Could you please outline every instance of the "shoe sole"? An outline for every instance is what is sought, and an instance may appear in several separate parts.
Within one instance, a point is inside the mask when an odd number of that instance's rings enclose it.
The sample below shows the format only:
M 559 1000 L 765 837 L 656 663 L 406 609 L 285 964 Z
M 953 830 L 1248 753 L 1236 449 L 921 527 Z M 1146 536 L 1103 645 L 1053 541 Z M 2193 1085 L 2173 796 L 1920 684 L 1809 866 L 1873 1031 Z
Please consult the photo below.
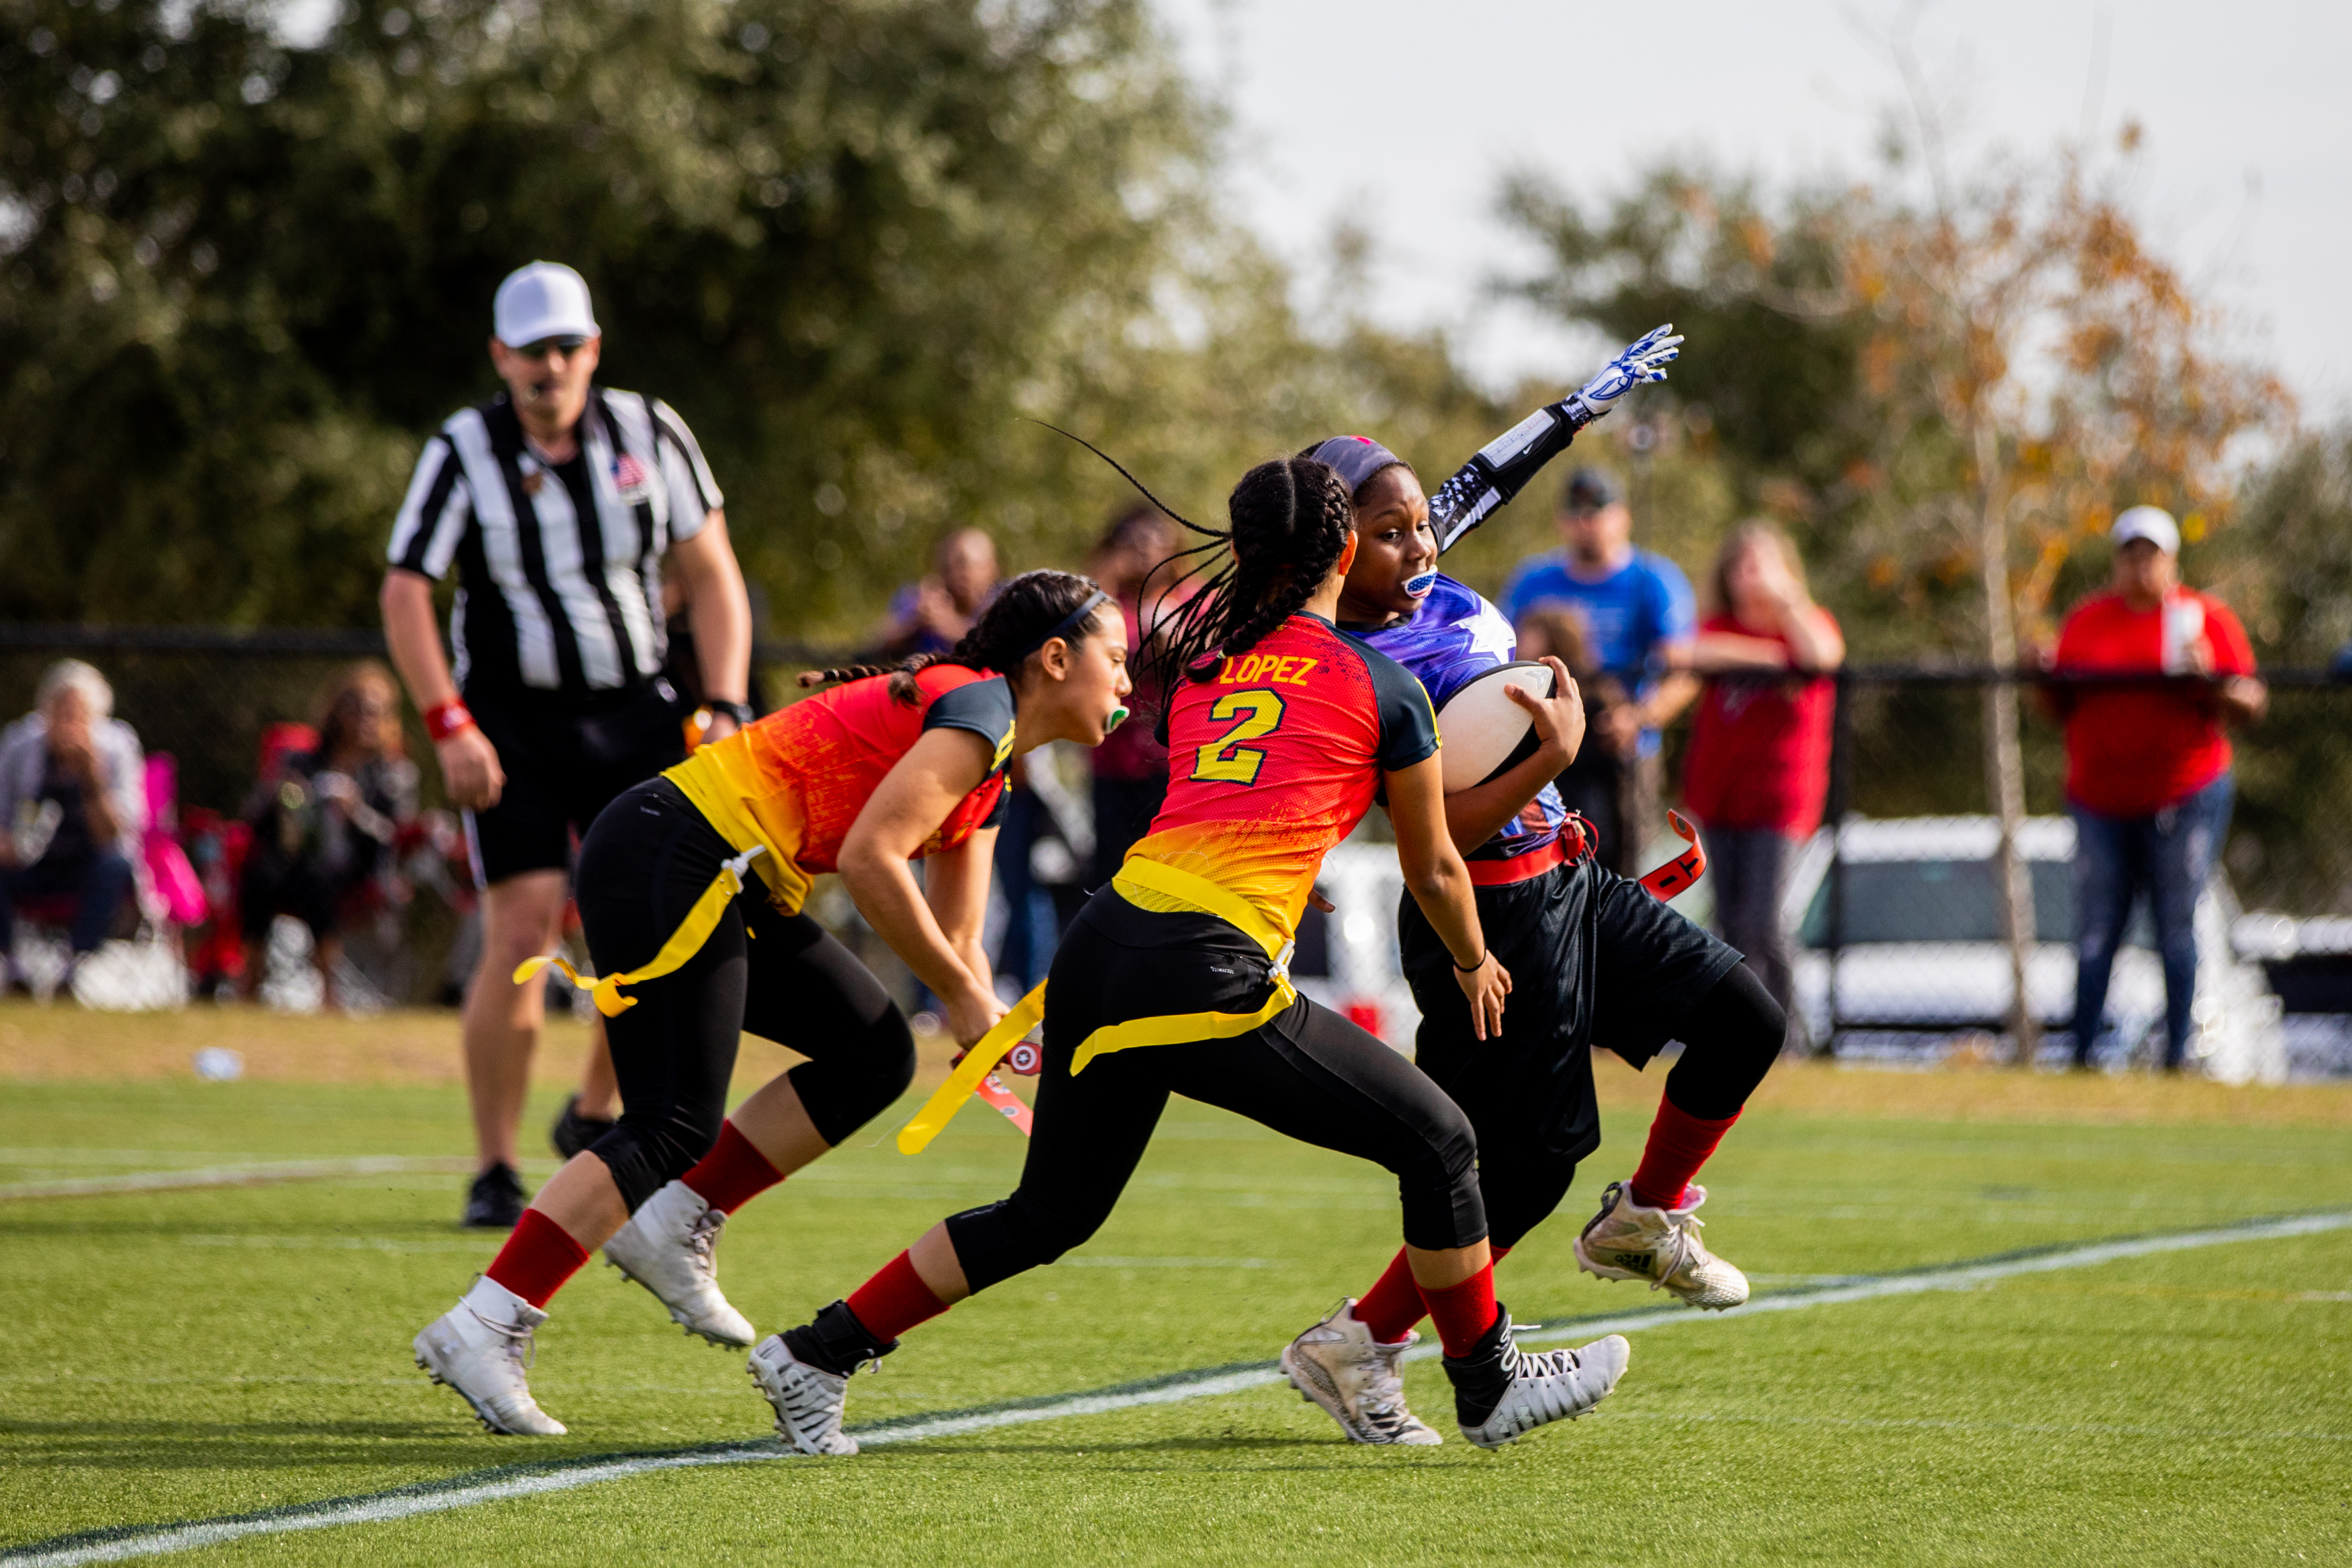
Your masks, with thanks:
M 688 1337 L 701 1337 L 713 1347 L 739 1350 L 749 1350 L 759 1342 L 760 1336 L 740 1341 L 725 1338 L 714 1331 L 698 1327 L 677 1308 L 667 1301 L 652 1286 L 635 1275 L 624 1265 L 605 1255 L 606 1265 L 619 1272 L 626 1281 L 647 1290 L 667 1310 L 674 1322 L 681 1327 Z

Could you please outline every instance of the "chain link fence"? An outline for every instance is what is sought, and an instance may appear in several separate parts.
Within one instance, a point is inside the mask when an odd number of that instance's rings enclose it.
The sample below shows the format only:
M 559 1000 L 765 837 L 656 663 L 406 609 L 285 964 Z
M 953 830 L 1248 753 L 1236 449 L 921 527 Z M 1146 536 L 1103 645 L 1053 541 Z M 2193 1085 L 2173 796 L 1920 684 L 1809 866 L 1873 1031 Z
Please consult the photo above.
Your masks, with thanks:
M 1872 667 L 1838 675 L 1830 822 L 1799 855 L 1782 911 L 1794 948 L 1799 1013 L 1815 1047 L 1850 1058 L 1927 1060 L 1962 1051 L 2007 1060 L 2013 986 L 1984 746 L 1989 672 Z M 120 1005 L 162 1005 L 226 985 L 247 960 L 267 963 L 266 1003 L 305 1009 L 320 1000 L 305 931 L 289 920 L 272 928 L 266 954 L 243 955 L 234 939 L 236 827 L 252 804 L 273 726 L 316 723 L 320 693 L 354 661 L 383 658 L 381 637 L 362 632 L 0 627 L 0 722 L 30 710 L 41 672 L 60 657 L 88 659 L 114 685 L 117 714 L 177 768 L 177 819 L 163 825 L 206 890 L 203 919 L 147 921 L 132 942 L 114 944 L 91 982 Z M 2233 1079 L 2352 1074 L 2352 684 L 2319 672 L 2272 672 L 2269 714 L 2235 736 L 2237 796 L 2230 834 L 2198 919 L 2200 1066 Z M 363 1005 L 453 1004 L 474 961 L 472 874 L 415 713 L 404 716 L 408 755 L 420 761 L 424 817 L 346 942 L 342 992 Z M 2027 690 L 2021 704 L 2025 808 L 2016 844 L 2032 889 L 2025 988 L 2047 1060 L 2071 1054 L 2075 931 L 2074 829 L 2064 810 L 2062 731 Z M 1316 930 L 1302 970 L 1393 1038 L 1409 1035 L 1410 1008 L 1392 968 L 1393 887 L 1383 882 Z M 2116 1066 L 2161 1054 L 2164 985 L 2147 910 L 2137 911 L 2116 964 L 2098 1058 Z M 923 1001 L 912 980 L 835 889 L 813 905 L 913 1006 Z M 784 700 L 797 670 L 831 660 L 821 650 L 765 643 L 756 651 L 758 697 Z M 1036 863 L 1039 899 L 1058 909 L 1085 860 L 1086 824 L 1055 826 L 1055 807 L 1045 833 L 1079 845 L 1066 875 L 1048 844 Z M 44 962 L 63 968 L 58 932 L 31 930 L 18 942 L 37 986 Z M 1333 886 L 1370 870 L 1377 853 L 1334 865 Z M 1039 946 L 1049 948 L 1055 916 L 1042 900 L 1033 911 Z M 1081 782 L 1083 759 L 1050 763 Z M 996 911 L 992 941 L 1012 914 Z
M 1927 1060 L 1957 1050 L 2011 1060 L 2015 983 L 1986 748 L 1987 692 L 2006 677 L 1991 671 L 1860 668 L 1838 675 L 1829 823 L 1800 856 L 1782 911 L 1795 941 L 1799 1010 L 1816 1047 L 1843 1056 Z M 2199 974 L 2192 1065 L 2239 1080 L 2352 1074 L 2352 685 L 2324 672 L 2274 671 L 2268 714 L 2233 735 L 2235 800 L 2229 834 L 2195 916 Z M 2025 992 L 2045 1062 L 2073 1058 L 2077 906 L 2076 825 L 2066 814 L 2063 732 L 2042 696 L 2056 684 L 2034 676 L 2021 694 L 2024 815 L 2014 841 L 2030 894 L 2022 932 Z M 2150 910 L 2140 899 L 2118 952 L 2094 1060 L 2113 1067 L 2162 1059 L 2165 990 Z

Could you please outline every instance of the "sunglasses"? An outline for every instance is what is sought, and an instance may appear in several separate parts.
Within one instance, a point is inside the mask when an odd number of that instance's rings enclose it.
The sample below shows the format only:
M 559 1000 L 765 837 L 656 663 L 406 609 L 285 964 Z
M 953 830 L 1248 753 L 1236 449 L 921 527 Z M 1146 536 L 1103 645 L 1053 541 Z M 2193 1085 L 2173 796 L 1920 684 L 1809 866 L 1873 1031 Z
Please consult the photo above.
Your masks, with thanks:
M 561 353 L 568 356 L 579 353 L 591 340 L 583 336 L 565 335 L 544 339 L 511 351 L 520 357 L 527 359 L 543 359 L 552 353 Z

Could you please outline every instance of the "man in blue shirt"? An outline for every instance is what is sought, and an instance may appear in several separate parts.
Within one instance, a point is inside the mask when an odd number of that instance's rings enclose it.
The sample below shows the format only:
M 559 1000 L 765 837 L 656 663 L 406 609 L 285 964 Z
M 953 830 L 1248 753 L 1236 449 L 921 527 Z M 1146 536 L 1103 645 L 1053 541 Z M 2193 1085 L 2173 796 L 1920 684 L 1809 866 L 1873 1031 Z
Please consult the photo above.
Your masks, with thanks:
M 1577 616 L 1597 671 L 1614 678 L 1634 698 L 1596 716 L 1592 739 L 1621 762 L 1623 823 L 1617 871 L 1635 875 L 1645 846 L 1658 830 L 1662 789 L 1659 731 L 1694 700 L 1701 687 L 1686 668 L 1696 628 L 1695 601 L 1689 581 L 1672 560 L 1633 545 L 1631 515 L 1610 476 L 1595 468 L 1579 468 L 1570 478 L 1559 519 L 1565 549 L 1526 559 L 1514 570 L 1503 592 L 1503 612 L 1519 627 L 1534 611 L 1563 608 Z

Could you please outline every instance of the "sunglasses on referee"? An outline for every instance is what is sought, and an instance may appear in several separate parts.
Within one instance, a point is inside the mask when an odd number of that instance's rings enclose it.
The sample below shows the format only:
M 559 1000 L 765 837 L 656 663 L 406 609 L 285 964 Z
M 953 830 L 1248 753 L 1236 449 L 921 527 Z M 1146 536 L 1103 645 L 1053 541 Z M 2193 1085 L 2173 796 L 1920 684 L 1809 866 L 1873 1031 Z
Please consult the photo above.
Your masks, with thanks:
M 560 335 L 539 340 L 529 344 L 512 348 L 510 352 L 522 358 L 530 360 L 543 360 L 554 353 L 569 357 L 581 352 L 593 340 L 581 335 Z

